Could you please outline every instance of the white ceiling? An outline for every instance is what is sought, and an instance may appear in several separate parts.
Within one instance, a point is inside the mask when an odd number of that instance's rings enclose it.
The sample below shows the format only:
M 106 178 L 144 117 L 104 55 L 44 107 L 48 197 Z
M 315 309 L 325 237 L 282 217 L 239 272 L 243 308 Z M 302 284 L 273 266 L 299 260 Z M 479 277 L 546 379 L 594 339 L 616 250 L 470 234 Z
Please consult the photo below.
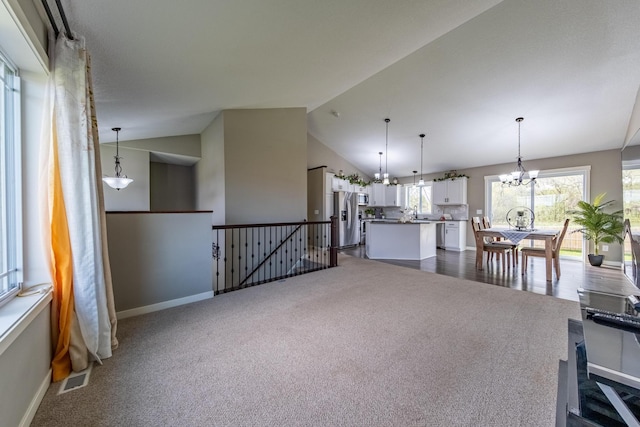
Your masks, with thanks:
M 93 81 L 102 143 L 115 140 L 111 127 L 121 126 L 120 140 L 200 133 L 223 108 L 308 107 L 308 132 L 365 172 L 373 174 L 379 167 L 378 151 L 385 151 L 385 117 L 389 117 L 388 171 L 393 176 L 408 176 L 420 167 L 420 133 L 426 133 L 423 173 L 516 161 L 517 153 L 517 117 L 522 115 L 522 154 L 525 164 L 531 159 L 617 148 L 623 145 L 640 80 L 640 3 L 636 0 L 374 0 L 181 0 L 62 0 L 73 31 L 85 37 L 92 60 Z

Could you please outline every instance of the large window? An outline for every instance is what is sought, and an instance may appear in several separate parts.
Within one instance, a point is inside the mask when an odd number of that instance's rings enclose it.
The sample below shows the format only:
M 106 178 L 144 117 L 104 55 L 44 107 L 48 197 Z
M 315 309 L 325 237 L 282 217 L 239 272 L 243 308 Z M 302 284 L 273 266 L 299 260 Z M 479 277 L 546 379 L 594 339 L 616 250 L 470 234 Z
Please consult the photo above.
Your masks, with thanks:
M 19 284 L 22 279 L 22 266 L 21 191 L 21 181 L 19 131 L 20 127 L 19 82 L 15 69 L 7 60 L 0 56 L 0 79 L 2 83 L 2 90 L 0 94 L 0 116 L 2 120 L 0 128 L 0 304 L 6 302 L 18 292 Z
M 624 218 L 630 220 L 631 232 L 635 235 L 640 233 L 640 162 L 636 161 L 622 161 L 622 168 L 623 200 Z M 626 264 L 632 261 L 632 256 L 630 239 L 625 235 L 624 250 L 624 262 Z M 627 272 L 631 271 L 632 267 L 629 263 L 626 267 Z
M 638 233 L 640 230 L 640 164 L 637 162 L 633 162 L 623 161 L 622 181 L 623 185 L 623 200 L 624 218 L 629 219 L 634 233 Z
M 406 208 L 415 209 L 417 214 L 432 214 L 432 182 L 427 182 L 421 186 L 416 185 L 405 187 L 406 195 Z
M 536 229 L 561 229 L 565 220 L 568 216 L 567 211 L 574 209 L 578 201 L 588 199 L 587 191 L 590 167 L 575 168 L 549 171 L 541 171 L 534 185 L 524 185 L 515 187 L 503 186 L 498 177 L 486 177 L 487 205 L 486 210 L 493 226 L 508 227 L 507 214 L 510 209 L 521 206 L 530 208 L 535 214 L 535 220 L 534 225 Z M 576 228 L 570 221 L 570 226 L 564 238 L 561 250 L 561 255 L 578 257 L 582 260 L 583 248 L 583 239 L 581 233 L 572 233 Z M 534 245 L 543 245 L 543 242 L 535 242 Z

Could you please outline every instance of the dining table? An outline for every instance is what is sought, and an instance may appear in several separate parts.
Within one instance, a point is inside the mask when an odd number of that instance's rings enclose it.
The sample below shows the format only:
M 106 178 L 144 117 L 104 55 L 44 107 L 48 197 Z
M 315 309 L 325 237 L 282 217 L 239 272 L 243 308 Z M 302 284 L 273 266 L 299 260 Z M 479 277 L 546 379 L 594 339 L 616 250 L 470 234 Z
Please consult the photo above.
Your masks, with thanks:
M 552 257 L 554 241 L 561 230 L 537 229 L 526 229 L 520 230 L 511 228 L 507 228 L 491 227 L 493 228 L 482 229 L 477 231 L 478 239 L 476 254 L 476 269 L 483 270 L 483 249 L 481 245 L 485 237 L 502 238 L 507 239 L 516 244 L 523 240 L 544 240 L 545 246 L 546 280 L 552 282 Z

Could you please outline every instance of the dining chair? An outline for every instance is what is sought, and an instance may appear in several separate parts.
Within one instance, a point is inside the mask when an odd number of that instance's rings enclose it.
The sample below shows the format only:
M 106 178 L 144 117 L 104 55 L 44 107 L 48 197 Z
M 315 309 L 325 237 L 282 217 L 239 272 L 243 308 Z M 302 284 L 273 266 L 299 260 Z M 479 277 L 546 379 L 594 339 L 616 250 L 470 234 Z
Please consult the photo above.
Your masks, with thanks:
M 478 235 L 478 231 L 482 230 L 482 225 L 479 217 L 472 217 L 471 220 L 472 229 L 475 237 L 477 250 L 482 250 L 483 252 L 487 252 L 487 264 L 490 260 L 490 255 L 496 254 L 496 261 L 502 260 L 502 266 L 504 270 L 507 266 L 510 268 L 513 255 L 513 244 L 506 244 L 495 241 L 485 241 L 483 237 Z
M 560 235 L 553 240 L 552 255 L 552 259 L 556 276 L 559 280 L 561 274 L 560 271 L 559 254 L 564 237 L 567 231 L 570 219 L 566 219 Z M 522 273 L 523 275 L 527 272 L 528 257 L 532 256 L 545 258 L 546 256 L 545 248 L 531 247 L 525 247 L 520 250 L 522 257 Z
M 488 239 L 505 244 L 512 245 L 512 254 L 513 262 L 514 266 L 518 265 L 518 244 L 515 243 L 507 239 L 500 237 L 493 238 L 485 238 L 485 240 Z M 491 228 L 491 224 L 490 220 L 488 216 L 484 216 L 482 220 L 482 224 L 485 229 Z

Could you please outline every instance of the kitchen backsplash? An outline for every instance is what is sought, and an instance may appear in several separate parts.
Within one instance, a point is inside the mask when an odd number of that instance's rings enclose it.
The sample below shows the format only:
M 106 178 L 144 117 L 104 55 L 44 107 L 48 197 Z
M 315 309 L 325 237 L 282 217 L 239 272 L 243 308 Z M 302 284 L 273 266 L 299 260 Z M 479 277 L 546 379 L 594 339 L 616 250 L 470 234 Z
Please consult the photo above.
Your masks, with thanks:
M 468 205 L 456 205 L 454 206 L 435 206 L 432 214 L 425 215 L 421 214 L 417 215 L 421 219 L 427 219 L 438 220 L 445 214 L 450 214 L 453 221 L 454 220 L 468 220 Z M 398 219 L 402 217 L 405 211 L 405 208 L 391 207 L 380 208 L 386 219 Z M 376 209 L 376 213 L 378 213 L 378 209 Z
M 436 205 L 432 214 L 439 218 L 444 214 L 450 214 L 453 220 L 465 220 L 465 221 L 469 219 L 469 214 L 468 205 L 458 205 L 446 206 Z

